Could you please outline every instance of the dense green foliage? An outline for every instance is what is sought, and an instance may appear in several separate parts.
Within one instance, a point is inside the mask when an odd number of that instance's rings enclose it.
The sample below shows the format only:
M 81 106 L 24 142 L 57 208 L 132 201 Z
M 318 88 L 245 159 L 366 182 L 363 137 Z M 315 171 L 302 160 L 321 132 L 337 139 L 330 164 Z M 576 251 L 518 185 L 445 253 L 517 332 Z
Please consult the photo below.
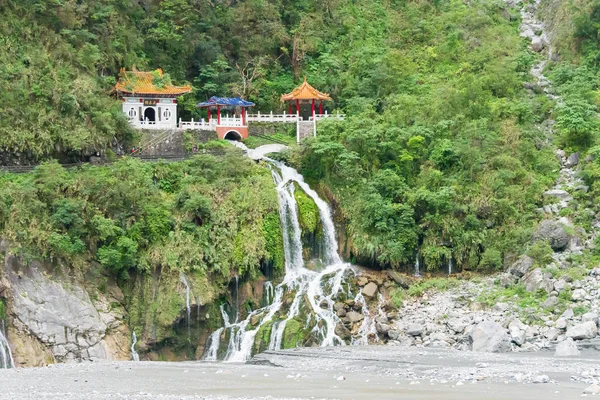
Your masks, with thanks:
M 445 268 L 451 256 L 457 266 L 466 269 L 502 269 L 505 256 L 522 251 L 529 239 L 543 191 L 554 181 L 557 165 L 544 133 L 535 126 L 545 119 L 550 105 L 544 96 L 528 94 L 522 87 L 523 82 L 531 80 L 529 70 L 535 58 L 518 35 L 518 22 L 507 17 L 504 2 L 445 2 L 376 3 L 364 8 L 357 7 L 340 21 L 345 30 L 338 42 L 324 50 L 342 67 L 336 78 L 340 83 L 349 119 L 345 122 L 322 123 L 316 140 L 309 141 L 295 160 L 309 180 L 326 182 L 339 200 L 343 216 L 347 220 L 352 251 L 358 260 L 378 265 L 398 267 L 412 263 L 418 250 L 427 269 Z M 311 60 L 313 69 L 321 70 L 320 59 Z M 373 18 L 379 19 L 378 25 L 370 23 Z
M 256 165 L 241 155 L 239 151 L 232 149 L 221 157 L 201 155 L 185 162 L 148 164 L 132 159 L 125 159 L 109 166 L 66 170 L 56 163 L 40 165 L 32 174 L 0 176 L 0 236 L 9 240 L 15 248 L 28 255 L 62 259 L 77 265 L 87 266 L 92 259 L 96 261 L 125 279 L 129 270 L 147 271 L 159 267 L 169 270 L 199 272 L 206 276 L 212 275 L 229 278 L 232 274 L 256 276 L 262 263 L 268 262 L 280 270 L 283 265 L 281 234 L 278 219 L 278 204 L 271 177 L 267 169 Z

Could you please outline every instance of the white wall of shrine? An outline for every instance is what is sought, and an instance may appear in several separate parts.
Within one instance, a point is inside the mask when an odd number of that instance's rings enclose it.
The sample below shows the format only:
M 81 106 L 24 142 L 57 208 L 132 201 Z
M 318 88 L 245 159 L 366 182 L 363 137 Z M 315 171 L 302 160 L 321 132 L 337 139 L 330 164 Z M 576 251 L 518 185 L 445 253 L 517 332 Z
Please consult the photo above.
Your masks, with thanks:
M 176 98 L 162 97 L 164 98 L 140 97 L 124 97 L 122 105 L 123 112 L 134 127 L 143 128 L 176 128 L 178 123 Z

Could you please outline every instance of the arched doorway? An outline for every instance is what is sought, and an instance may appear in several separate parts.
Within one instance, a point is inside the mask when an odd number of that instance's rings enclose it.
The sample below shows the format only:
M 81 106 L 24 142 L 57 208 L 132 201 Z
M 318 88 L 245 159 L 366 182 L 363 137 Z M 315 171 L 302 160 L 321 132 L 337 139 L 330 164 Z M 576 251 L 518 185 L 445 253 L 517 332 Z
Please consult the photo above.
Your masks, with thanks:
M 232 130 L 233 131 L 229 131 L 225 134 L 224 139 L 227 140 L 241 141 L 242 139 L 242 137 L 240 133 Z
M 146 119 L 151 122 L 155 122 L 156 120 L 156 113 L 154 108 L 150 107 L 149 107 L 145 109 L 144 114 L 144 120 L 146 120 Z

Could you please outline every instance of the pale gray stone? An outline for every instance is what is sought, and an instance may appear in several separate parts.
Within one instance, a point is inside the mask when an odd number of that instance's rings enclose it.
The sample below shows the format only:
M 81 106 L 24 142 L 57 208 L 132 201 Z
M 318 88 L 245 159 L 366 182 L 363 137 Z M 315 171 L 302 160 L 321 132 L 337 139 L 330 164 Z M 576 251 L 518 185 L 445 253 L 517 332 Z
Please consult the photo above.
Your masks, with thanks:
M 470 335 L 473 351 L 490 352 L 507 352 L 511 350 L 510 343 L 511 340 L 505 329 L 497 323 L 492 321 L 484 321 L 475 326 Z
M 555 356 L 559 357 L 563 357 L 578 356 L 580 353 L 573 339 L 570 337 L 558 344 L 555 351 Z
M 422 325 L 417 323 L 412 323 L 414 324 L 410 324 L 407 328 L 406 333 L 411 336 L 417 336 L 421 335 L 423 331 L 423 327 Z
M 595 322 L 591 321 L 589 321 L 576 325 L 568 329 L 565 336 L 575 339 L 573 340 L 591 339 L 595 337 L 598 333 L 598 328 Z
M 373 297 L 378 292 L 378 288 L 376 284 L 373 282 L 369 282 L 368 284 L 363 287 L 362 292 L 363 295 L 369 297 Z
M 531 268 L 534 264 L 534 260 L 530 257 L 526 255 L 522 255 L 510 268 L 510 273 L 520 278 L 526 274 Z

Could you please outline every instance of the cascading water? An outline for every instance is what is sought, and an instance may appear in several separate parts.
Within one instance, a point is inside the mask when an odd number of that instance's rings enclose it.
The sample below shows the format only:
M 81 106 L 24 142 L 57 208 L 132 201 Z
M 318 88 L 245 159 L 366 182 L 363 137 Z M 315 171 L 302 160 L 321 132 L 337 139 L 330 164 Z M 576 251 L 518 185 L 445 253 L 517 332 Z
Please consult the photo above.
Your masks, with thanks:
M 132 361 L 140 361 L 139 355 L 135 349 L 135 346 L 137 342 L 137 337 L 135 331 L 132 331 L 132 342 L 131 349 Z
M 180 277 L 181 281 L 184 285 L 186 289 L 186 310 L 187 322 L 188 326 L 190 325 L 191 317 L 191 313 L 190 292 L 190 288 L 186 275 L 182 272 L 181 271 Z
M 266 304 L 270 304 L 274 294 L 274 289 L 273 285 L 271 281 L 266 281 L 264 284 L 265 299 L 266 303 Z
M 417 251 L 415 262 L 415 266 L 414 275 L 415 277 L 419 277 L 420 275 L 420 265 L 419 254 Z
M 224 326 L 213 333 L 205 354 L 205 360 L 216 360 L 222 334 L 224 330 L 229 332 L 229 342 L 224 360 L 241 363 L 251 357 L 256 335 L 262 326 L 268 323 L 272 323 L 269 349 L 277 350 L 282 347 L 288 322 L 298 316 L 301 310 L 307 309 L 306 328 L 321 346 L 344 345 L 345 343 L 335 332 L 337 324 L 342 323 L 334 310 L 335 296 L 344 292 L 343 281 L 345 274 L 349 271 L 355 272 L 350 264 L 343 263 L 337 252 L 337 244 L 332 216 L 328 204 L 324 201 L 304 182 L 304 178 L 296 170 L 271 159 L 264 158 L 270 165 L 278 196 L 280 220 L 282 228 L 285 265 L 285 274 L 282 283 L 273 288 L 272 284 L 265 284 L 267 306 L 250 312 L 244 320 L 231 324 L 223 306 L 221 310 L 224 322 Z M 294 194 L 296 185 L 312 198 L 318 208 L 323 228 L 323 243 L 325 268 L 318 272 L 305 268 L 302 251 L 301 231 L 298 215 L 298 207 Z M 293 299 L 288 307 L 284 307 L 284 296 L 293 294 Z M 237 143 L 237 147 L 245 148 Z
M 451 275 L 452 273 L 453 262 L 452 257 L 449 257 L 448 264 L 448 275 Z
M 2 321 L 2 325 L 0 331 L 0 369 L 14 368 L 14 361 L 10 347 L 6 338 L 4 334 L 4 321 Z

